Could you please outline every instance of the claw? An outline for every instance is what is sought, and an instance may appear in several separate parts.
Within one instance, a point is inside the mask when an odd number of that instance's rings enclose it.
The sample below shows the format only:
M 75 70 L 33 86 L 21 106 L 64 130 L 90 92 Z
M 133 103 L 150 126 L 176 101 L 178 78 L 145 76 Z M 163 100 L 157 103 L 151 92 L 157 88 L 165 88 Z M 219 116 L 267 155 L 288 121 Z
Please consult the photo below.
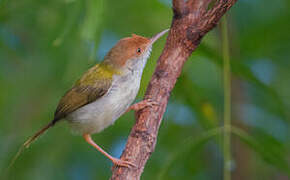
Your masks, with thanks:
M 130 111 L 131 110 L 137 111 L 146 108 L 144 107 L 152 106 L 150 107 L 154 106 L 158 106 L 159 104 L 155 101 L 153 101 L 153 100 L 149 98 L 150 99 L 146 99 L 130 106 L 127 110 L 126 112 Z
M 157 106 L 160 104 L 158 103 L 157 102 L 152 100 L 153 99 L 147 99 L 143 101 L 147 101 L 148 105 L 147 103 L 147 106 L 155 106 L 153 105 Z
M 137 167 L 135 164 L 128 161 L 121 160 L 121 159 L 114 158 L 112 159 L 111 159 L 114 165 L 115 164 L 117 166 L 121 166 L 129 168 L 133 167 Z

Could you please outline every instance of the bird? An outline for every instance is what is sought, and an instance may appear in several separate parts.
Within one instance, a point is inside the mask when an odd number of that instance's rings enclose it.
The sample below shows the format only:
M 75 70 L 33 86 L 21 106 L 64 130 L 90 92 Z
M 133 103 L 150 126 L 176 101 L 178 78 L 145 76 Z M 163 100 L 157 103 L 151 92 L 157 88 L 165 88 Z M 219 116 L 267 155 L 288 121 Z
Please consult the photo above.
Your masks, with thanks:
M 14 163 L 22 150 L 29 147 L 37 138 L 60 121 L 67 121 L 73 132 L 83 136 L 84 140 L 112 161 L 113 165 L 128 167 L 132 167 L 136 166 L 134 163 L 113 157 L 94 142 L 91 136 L 100 132 L 115 122 L 123 114 L 131 110 L 139 110 L 148 106 L 159 105 L 153 99 L 146 99 L 132 105 L 136 97 L 139 90 L 143 70 L 150 55 L 152 49 L 152 45 L 169 30 L 167 29 L 150 38 L 148 38 L 134 34 L 129 37 L 122 38 L 111 48 L 101 63 L 95 65 L 86 71 L 62 97 L 59 102 L 55 111 L 53 120 L 25 141 L 12 161 L 10 166 Z

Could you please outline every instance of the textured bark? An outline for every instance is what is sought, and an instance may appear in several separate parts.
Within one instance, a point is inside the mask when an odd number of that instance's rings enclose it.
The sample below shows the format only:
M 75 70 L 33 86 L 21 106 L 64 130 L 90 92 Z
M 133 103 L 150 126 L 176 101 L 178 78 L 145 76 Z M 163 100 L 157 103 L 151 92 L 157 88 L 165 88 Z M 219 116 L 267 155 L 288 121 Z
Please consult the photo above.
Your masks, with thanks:
M 147 107 L 144 109 L 136 112 L 136 122 L 132 129 L 127 142 L 126 147 L 120 159 L 129 161 L 138 166 L 135 168 L 130 168 L 113 166 L 111 180 L 139 180 L 148 159 L 154 150 L 156 144 L 159 127 L 171 92 L 173 88 L 185 62 L 194 50 L 196 49 L 204 35 L 216 26 L 221 17 L 230 9 L 237 0 L 217 0 L 209 10 L 208 6 L 211 0 L 173 0 L 173 10 L 174 14 L 170 31 L 165 46 L 161 55 L 159 58 L 156 69 L 148 86 L 144 99 L 151 98 L 159 104 L 158 106 Z

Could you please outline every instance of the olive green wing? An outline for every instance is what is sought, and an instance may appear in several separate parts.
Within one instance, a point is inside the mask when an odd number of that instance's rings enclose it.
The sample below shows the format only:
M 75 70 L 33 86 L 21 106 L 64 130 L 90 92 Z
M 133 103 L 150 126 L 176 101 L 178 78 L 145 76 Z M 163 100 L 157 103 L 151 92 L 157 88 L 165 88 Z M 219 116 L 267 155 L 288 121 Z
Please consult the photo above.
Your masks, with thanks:
M 107 92 L 111 86 L 112 82 L 112 74 L 106 72 L 98 66 L 94 66 L 96 67 L 91 68 L 88 72 L 84 74 L 82 78 L 78 80 L 74 86 L 68 91 L 66 93 L 61 99 L 58 105 L 54 115 L 54 122 L 66 117 L 67 115 L 80 108 L 92 102 L 93 102 L 107 93 Z

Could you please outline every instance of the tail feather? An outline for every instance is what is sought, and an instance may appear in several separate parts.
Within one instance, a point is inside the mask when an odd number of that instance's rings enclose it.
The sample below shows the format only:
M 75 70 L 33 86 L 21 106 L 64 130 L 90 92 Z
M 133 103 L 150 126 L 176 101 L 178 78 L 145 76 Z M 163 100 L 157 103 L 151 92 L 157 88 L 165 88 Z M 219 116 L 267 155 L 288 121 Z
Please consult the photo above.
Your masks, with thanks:
M 55 124 L 52 122 L 50 123 L 34 134 L 34 135 L 24 142 L 23 146 L 26 148 L 30 148 L 29 147 L 31 144 L 33 142 L 41 135 L 45 132 L 51 127 Z
M 7 170 L 9 170 L 13 165 L 23 151 L 24 151 L 27 147 L 28 149 L 31 144 L 32 143 L 36 140 L 37 140 L 37 138 L 45 132 L 56 123 L 53 121 L 51 122 L 47 125 L 41 129 L 28 139 L 23 143 L 13 158 L 9 165 Z

